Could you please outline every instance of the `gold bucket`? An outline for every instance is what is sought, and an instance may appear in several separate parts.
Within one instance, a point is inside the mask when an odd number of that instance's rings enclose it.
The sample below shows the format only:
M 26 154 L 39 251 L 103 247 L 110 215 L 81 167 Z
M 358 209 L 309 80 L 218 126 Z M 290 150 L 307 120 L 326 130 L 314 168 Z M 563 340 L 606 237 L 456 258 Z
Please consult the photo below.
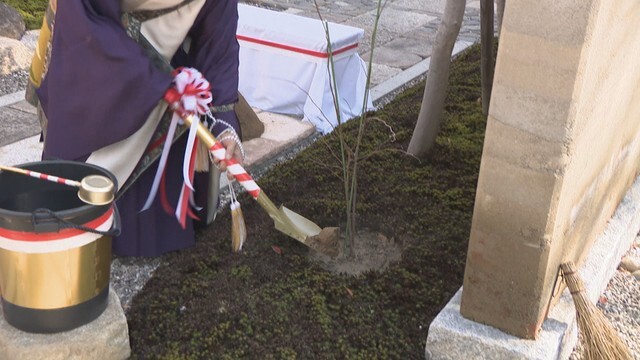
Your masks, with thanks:
M 108 303 L 111 257 L 111 236 L 119 234 L 117 208 L 111 203 L 99 206 L 88 205 L 80 199 L 76 188 L 5 171 L 0 173 L 0 290 L 4 317 L 9 324 L 23 331 L 37 333 L 51 333 L 67 331 L 90 322 L 102 314 Z M 91 175 L 101 175 L 110 178 L 116 184 L 116 178 L 105 169 L 89 164 L 67 161 L 42 161 L 17 166 L 26 169 L 70 179 L 81 179 Z

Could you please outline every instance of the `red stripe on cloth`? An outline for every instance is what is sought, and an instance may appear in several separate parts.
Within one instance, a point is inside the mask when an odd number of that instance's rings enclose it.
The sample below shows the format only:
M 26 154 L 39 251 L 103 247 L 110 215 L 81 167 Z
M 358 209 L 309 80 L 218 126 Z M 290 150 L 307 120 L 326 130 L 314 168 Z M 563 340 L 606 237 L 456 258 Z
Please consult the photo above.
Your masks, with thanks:
M 57 232 L 43 233 L 38 233 L 18 231 L 8 229 L 0 228 L 0 236 L 11 240 L 35 242 L 59 240 L 87 233 L 83 230 L 70 228 L 61 230 Z M 104 224 L 113 213 L 113 207 L 112 207 L 99 217 L 84 224 L 82 226 L 93 229 L 97 229 L 100 225 Z
M 194 211 L 193 211 L 190 206 L 188 209 L 188 216 L 197 221 L 200 221 L 200 219 Z
M 183 184 L 182 187 L 182 195 L 181 200 L 182 200 L 181 204 L 179 204 L 181 211 L 179 215 L 179 222 L 182 228 L 182 229 L 186 229 L 186 217 L 188 205 L 189 198 L 191 190 L 185 185 L 187 184 Z
M 165 134 L 159 138 L 155 141 L 149 144 L 149 145 L 146 150 L 147 152 L 152 150 L 156 148 L 165 142 L 166 136 L 166 134 Z
M 267 46 L 274 47 L 280 49 L 299 53 L 316 57 L 323 58 L 329 58 L 329 52 L 321 52 L 292 46 L 283 44 L 241 35 L 237 35 L 237 40 L 245 41 Z M 358 47 L 358 43 L 355 43 L 342 48 L 337 50 L 332 51 L 333 55 L 334 56 L 347 51 Z

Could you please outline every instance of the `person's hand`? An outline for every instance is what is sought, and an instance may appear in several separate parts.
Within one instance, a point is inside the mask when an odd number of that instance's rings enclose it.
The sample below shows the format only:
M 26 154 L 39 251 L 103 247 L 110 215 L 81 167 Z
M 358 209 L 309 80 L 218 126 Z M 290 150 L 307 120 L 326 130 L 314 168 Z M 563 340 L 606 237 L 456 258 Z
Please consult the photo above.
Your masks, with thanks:
M 234 158 L 241 166 L 243 163 L 242 155 L 238 146 L 234 140 L 230 138 L 225 138 L 220 140 L 226 151 L 226 158 L 229 159 Z M 226 172 L 227 166 L 225 162 L 213 157 L 213 162 L 216 167 L 222 172 Z M 227 177 L 230 182 L 234 180 L 234 176 L 227 171 Z

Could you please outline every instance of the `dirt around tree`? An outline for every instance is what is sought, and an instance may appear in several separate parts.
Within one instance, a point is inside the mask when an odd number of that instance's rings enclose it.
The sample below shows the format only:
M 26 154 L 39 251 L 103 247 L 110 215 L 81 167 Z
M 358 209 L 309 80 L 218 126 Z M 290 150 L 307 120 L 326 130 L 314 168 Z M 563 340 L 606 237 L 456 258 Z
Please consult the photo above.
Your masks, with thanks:
M 249 236 L 241 254 L 231 253 L 229 213 L 221 214 L 212 226 L 200 231 L 194 248 L 165 256 L 153 277 L 134 299 L 128 317 L 133 359 L 219 359 L 258 358 L 263 359 L 360 358 L 424 359 L 424 349 L 429 324 L 461 285 L 462 281 L 486 121 L 477 100 L 480 96 L 479 48 L 475 46 L 453 62 L 442 130 L 428 159 L 420 160 L 404 155 L 420 108 L 424 83 L 402 93 L 394 101 L 372 115 L 381 119 L 368 127 L 363 145 L 372 147 L 388 138 L 387 124 L 393 127 L 396 140 L 384 151 L 361 163 L 359 181 L 358 228 L 369 233 L 359 245 L 364 247 L 359 265 L 323 261 L 307 247 L 275 230 L 272 221 L 251 198 L 240 196 Z M 344 226 L 344 208 L 341 182 L 325 164 L 335 163 L 323 140 L 337 146 L 336 137 L 329 135 L 298 154 L 295 158 L 272 169 L 257 181 L 272 198 L 323 227 Z M 355 124 L 346 123 L 345 131 L 355 134 Z M 376 258 L 381 260 L 373 265 L 359 266 Z
M 335 274 L 346 274 L 355 276 L 370 271 L 383 271 L 391 264 L 401 260 L 402 250 L 401 245 L 396 242 L 394 238 L 389 238 L 382 234 L 365 230 L 361 230 L 356 235 L 354 242 L 354 252 L 353 256 L 347 256 L 345 250 L 341 251 L 335 258 L 322 253 L 316 252 L 311 252 L 310 256 L 312 260 L 318 263 L 320 267 Z

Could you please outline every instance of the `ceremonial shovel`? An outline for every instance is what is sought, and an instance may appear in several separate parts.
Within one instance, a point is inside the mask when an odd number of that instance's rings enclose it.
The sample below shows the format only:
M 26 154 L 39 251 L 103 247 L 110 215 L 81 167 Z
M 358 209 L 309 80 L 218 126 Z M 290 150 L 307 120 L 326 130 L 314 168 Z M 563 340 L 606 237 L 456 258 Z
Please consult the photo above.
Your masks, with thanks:
M 198 123 L 197 132 L 198 138 L 207 146 L 214 157 L 224 162 L 227 166 L 227 170 L 263 208 L 274 221 L 276 229 L 315 250 L 333 257 L 338 256 L 338 246 L 339 228 L 335 227 L 321 228 L 311 221 L 283 206 L 277 208 L 246 171 L 234 158 L 226 159 L 226 149 L 202 123 Z M 186 126 L 190 127 L 193 121 L 199 121 L 195 116 L 185 111 L 180 102 L 181 94 L 171 88 L 165 94 L 164 98 L 172 110 L 182 118 Z
M 100 175 L 89 175 L 83 178 L 80 182 L 59 177 L 40 173 L 38 172 L 15 167 L 0 165 L 0 170 L 21 174 L 48 181 L 79 188 L 78 197 L 84 202 L 90 205 L 94 205 L 98 206 L 108 204 L 112 202 L 114 198 L 114 185 L 110 178 Z

